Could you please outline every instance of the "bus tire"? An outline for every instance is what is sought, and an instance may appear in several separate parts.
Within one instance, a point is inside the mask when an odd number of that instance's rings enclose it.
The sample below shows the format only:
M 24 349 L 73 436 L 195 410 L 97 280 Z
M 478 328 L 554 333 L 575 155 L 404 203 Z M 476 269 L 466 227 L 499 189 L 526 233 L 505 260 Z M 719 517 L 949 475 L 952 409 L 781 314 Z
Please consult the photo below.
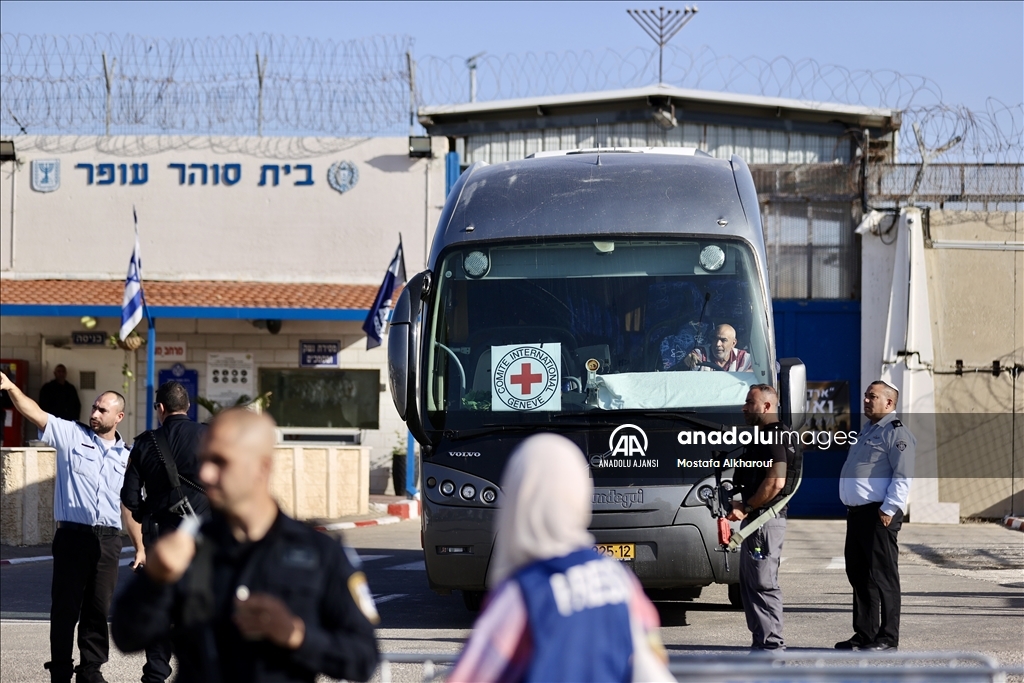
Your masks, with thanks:
M 728 596 L 730 604 L 735 608 L 742 609 L 743 605 L 742 595 L 739 583 L 734 583 L 732 584 L 728 584 Z
M 463 590 L 462 593 L 465 607 L 471 612 L 480 612 L 482 602 L 484 595 L 484 591 L 471 591 Z

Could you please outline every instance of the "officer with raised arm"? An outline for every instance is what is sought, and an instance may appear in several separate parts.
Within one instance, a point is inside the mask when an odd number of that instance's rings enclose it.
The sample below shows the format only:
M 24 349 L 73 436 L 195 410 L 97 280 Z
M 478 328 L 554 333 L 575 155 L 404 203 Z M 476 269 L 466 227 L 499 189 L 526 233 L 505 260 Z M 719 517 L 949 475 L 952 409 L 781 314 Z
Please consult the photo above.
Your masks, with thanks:
M 130 452 L 115 428 L 124 418 L 125 398 L 114 390 L 101 393 L 93 403 L 88 425 L 59 418 L 42 410 L 36 402 L 24 394 L 5 374 L 0 373 L 0 390 L 7 391 L 15 408 L 41 431 L 41 440 L 56 450 L 56 473 L 54 485 L 54 518 L 58 526 L 52 545 L 53 563 L 50 618 L 50 661 L 44 664 L 53 683 L 68 683 L 75 673 L 78 683 L 102 683 L 101 666 L 108 660 L 109 644 L 107 617 L 117 579 L 118 565 L 122 543 L 120 536 L 122 509 L 119 497 Z M 75 668 L 73 659 L 76 624 L 81 664 Z
M 864 396 L 864 414 L 870 422 L 857 436 L 857 441 L 851 447 L 840 477 L 840 499 L 848 509 L 845 555 L 846 573 L 853 590 L 853 637 L 835 644 L 835 649 L 871 650 L 882 651 L 898 649 L 901 600 L 897 536 L 904 519 L 913 473 L 916 440 L 895 414 L 899 393 L 896 387 L 882 379 L 869 384 Z

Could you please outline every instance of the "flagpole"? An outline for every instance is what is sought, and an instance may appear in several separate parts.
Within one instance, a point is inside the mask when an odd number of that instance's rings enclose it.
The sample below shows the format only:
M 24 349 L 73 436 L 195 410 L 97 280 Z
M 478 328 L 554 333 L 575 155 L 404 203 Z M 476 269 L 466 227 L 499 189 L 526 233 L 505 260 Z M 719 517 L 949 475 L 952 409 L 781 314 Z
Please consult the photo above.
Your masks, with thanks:
M 146 430 L 154 429 L 155 374 L 155 353 L 156 339 L 155 320 L 151 317 L 148 304 L 144 304 L 148 326 L 147 341 L 147 367 L 146 390 L 147 399 L 146 402 Z
M 146 430 L 154 429 L 155 375 L 155 357 L 156 335 L 155 322 L 152 316 L 145 296 L 144 289 L 141 285 L 142 276 L 140 271 L 139 276 L 144 314 L 147 321 L 147 364 L 146 387 Z M 138 238 L 138 223 L 136 210 L 133 205 L 133 216 L 135 224 L 136 237 Z

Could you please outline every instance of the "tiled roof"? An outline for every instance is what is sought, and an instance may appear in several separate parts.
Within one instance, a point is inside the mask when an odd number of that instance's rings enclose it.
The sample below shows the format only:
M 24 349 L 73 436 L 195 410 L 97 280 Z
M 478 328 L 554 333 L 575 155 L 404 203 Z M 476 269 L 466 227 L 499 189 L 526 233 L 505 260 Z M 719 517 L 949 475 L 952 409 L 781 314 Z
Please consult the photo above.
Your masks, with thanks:
M 233 308 L 347 309 L 370 309 L 379 286 L 369 285 L 283 283 L 201 281 L 178 282 L 146 281 L 144 285 L 147 300 L 150 306 Z M 84 305 L 121 305 L 125 284 L 119 281 L 29 280 L 0 279 L 0 304 Z

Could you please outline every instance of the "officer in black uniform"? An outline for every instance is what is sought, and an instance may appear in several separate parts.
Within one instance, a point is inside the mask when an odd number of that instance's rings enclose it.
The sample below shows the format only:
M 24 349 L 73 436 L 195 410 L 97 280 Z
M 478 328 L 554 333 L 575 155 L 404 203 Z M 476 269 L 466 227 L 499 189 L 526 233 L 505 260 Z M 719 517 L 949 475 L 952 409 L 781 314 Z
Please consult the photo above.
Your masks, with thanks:
M 368 681 L 376 666 L 378 656 L 372 623 L 379 619 L 357 555 L 334 539 L 282 514 L 269 490 L 275 437 L 273 419 L 241 409 L 230 409 L 217 414 L 202 442 L 200 477 L 215 513 L 199 530 L 198 523 L 187 519 L 177 530 L 162 537 L 149 552 L 145 569 L 116 600 L 112 629 L 113 640 L 124 651 L 137 651 L 171 634 L 179 664 L 179 681 L 314 681 L 319 673 L 352 681 Z
M 765 464 L 736 467 L 733 481 L 742 500 L 734 501 L 728 519 L 743 522 L 741 529 L 765 514 L 773 516 L 743 541 L 740 551 L 740 587 L 747 624 L 752 636 L 752 648 L 764 650 L 784 650 L 782 593 L 778 583 L 778 574 L 785 531 L 787 506 L 774 512 L 769 510 L 791 492 L 795 475 L 799 474 L 799 443 L 788 444 L 782 435 L 790 430 L 778 417 L 778 394 L 771 385 L 759 384 L 750 388 L 742 409 L 746 423 L 758 428 L 754 435 L 757 441 L 745 447 L 742 459 L 748 462 Z
M 195 514 L 202 516 L 209 512 L 209 503 L 198 481 L 198 449 L 205 427 L 190 420 L 187 414 L 190 406 L 187 390 L 178 382 L 170 381 L 161 385 L 156 392 L 154 409 L 162 426 L 158 429 L 141 433 L 135 440 L 121 493 L 122 504 L 130 511 L 133 522 L 127 523 L 127 531 L 136 551 L 133 569 L 146 563 L 146 549 L 151 548 L 161 534 L 176 529 L 185 514 L 182 497 L 186 497 Z M 170 675 L 171 641 L 165 639 L 146 648 L 146 663 L 143 668 L 142 683 L 163 683 Z M 174 471 L 168 471 L 166 458 L 173 459 Z M 175 473 L 177 481 L 170 481 Z

